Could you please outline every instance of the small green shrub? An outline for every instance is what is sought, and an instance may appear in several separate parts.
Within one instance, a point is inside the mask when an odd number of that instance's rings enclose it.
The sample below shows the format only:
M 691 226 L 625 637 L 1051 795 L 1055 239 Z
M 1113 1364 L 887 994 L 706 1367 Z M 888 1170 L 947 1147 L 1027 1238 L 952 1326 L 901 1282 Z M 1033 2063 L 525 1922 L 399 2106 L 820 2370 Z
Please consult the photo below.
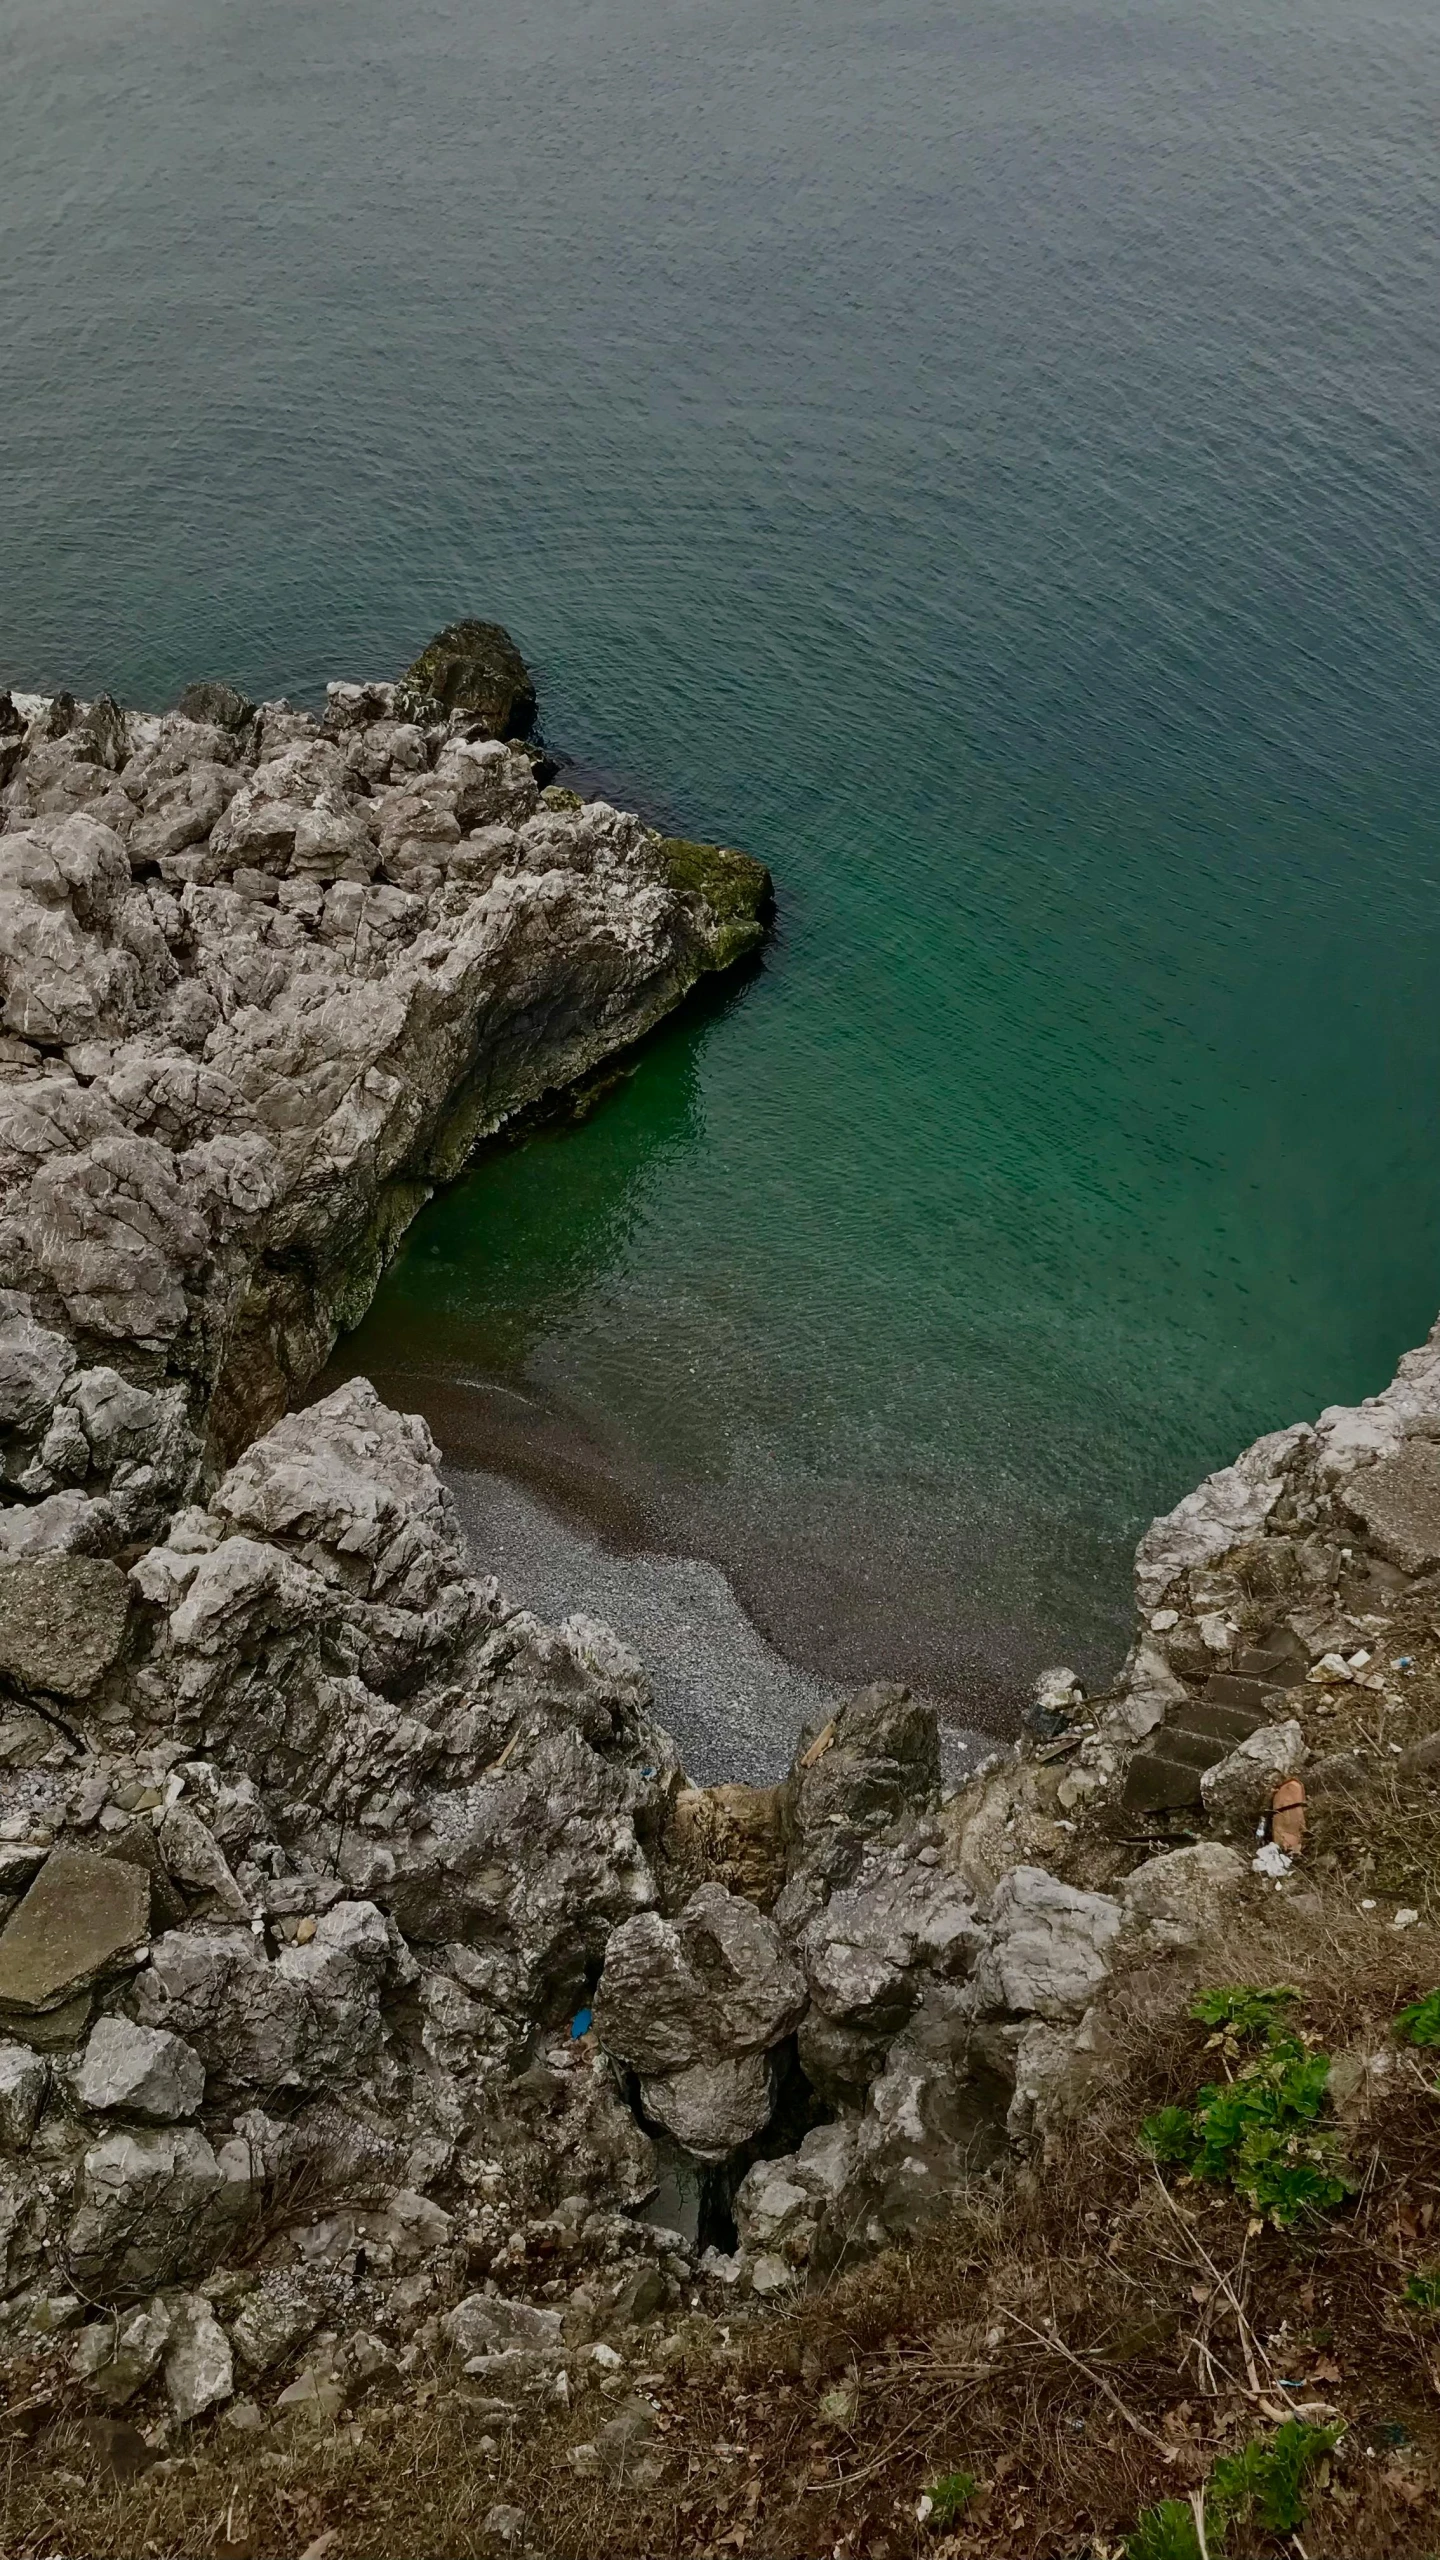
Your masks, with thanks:
M 1404 2288 L 1403 2298 L 1407 2306 L 1426 2314 L 1440 2313 L 1440 2270 L 1422 2271 L 1409 2277 Z
M 1280 2027 L 1283 2010 L 1300 1996 L 1293 1987 L 1281 1985 L 1264 1990 L 1247 1986 L 1233 1986 L 1203 1991 L 1192 2004 L 1190 2016 L 1218 2031 L 1213 2041 L 1222 2043 L 1233 2052 L 1248 2038 L 1268 2038 Z
M 1195 2516 L 1188 2502 L 1171 2499 L 1144 2511 L 1124 2545 L 1125 2560 L 1201 2560 Z
M 1342 2430 L 1290 2419 L 1269 2440 L 1254 2440 L 1235 2454 L 1219 2457 L 1212 2467 L 1203 2500 L 1205 2537 L 1212 2560 L 1221 2560 L 1232 2528 L 1243 2528 L 1248 2541 L 1257 2532 L 1284 2534 L 1296 2532 L 1306 2519 L 1303 2487 L 1318 2464 L 1332 2451 Z M 1182 2500 L 1168 2500 L 1144 2512 L 1124 2547 L 1127 2560 L 1200 2560 L 1200 2544 L 1193 2507 Z
M 1398 2013 L 1394 2021 L 1395 2032 L 1404 2040 L 1418 2047 L 1432 2047 L 1440 2044 L 1440 1989 L 1436 1989 Z
M 1341 2431 L 1338 2426 L 1317 2427 L 1297 2419 L 1287 2421 L 1269 2442 L 1253 2441 L 1235 2455 L 1219 2457 L 1212 2468 L 1205 2505 L 1207 2538 L 1223 2542 L 1232 2523 L 1277 2534 L 1294 2533 L 1305 2521 L 1306 2509 L 1301 2490 L 1310 2473 L 1334 2448 Z
M 930 2521 L 942 2528 L 958 2521 L 976 2494 L 978 2483 L 976 2476 L 968 2470 L 958 2469 L 943 2476 L 929 2486 L 928 2493 L 932 2503 Z
M 1336 2153 L 1336 2135 L 1317 2123 L 1327 2102 L 1330 2057 L 1309 2051 L 1298 2036 L 1284 2032 L 1277 2020 L 1284 2006 L 1298 1995 L 1284 1986 L 1267 1991 L 1232 1987 L 1200 1994 L 1190 2013 L 1216 2030 L 1211 2042 L 1225 2046 L 1227 2060 L 1237 2059 L 1242 2042 L 1263 2037 L 1263 2050 L 1241 2063 L 1227 2082 L 1203 2086 L 1193 2107 L 1170 2105 L 1147 2120 L 1141 2130 L 1141 2144 L 1156 2160 L 1231 2189 L 1280 2226 L 1342 2201 L 1352 2184 Z

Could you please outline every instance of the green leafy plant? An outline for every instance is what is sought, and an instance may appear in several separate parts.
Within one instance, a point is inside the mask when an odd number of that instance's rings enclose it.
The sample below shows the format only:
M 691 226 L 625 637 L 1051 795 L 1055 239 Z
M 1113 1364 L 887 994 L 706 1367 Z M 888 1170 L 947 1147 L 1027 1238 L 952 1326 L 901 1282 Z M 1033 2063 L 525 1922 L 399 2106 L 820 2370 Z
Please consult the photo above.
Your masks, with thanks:
M 1279 2025 L 1281 2011 L 1297 1994 L 1283 1986 L 1268 1991 L 1233 1986 L 1199 1995 L 1191 2014 L 1216 2030 L 1212 2039 L 1237 2066 L 1226 2081 L 1203 2086 L 1193 2106 L 1169 2105 L 1147 2120 L 1141 2130 L 1141 2145 L 1158 2161 L 1210 2182 L 1227 2186 L 1278 2225 L 1292 2224 L 1303 2214 L 1339 2204 L 1353 2184 L 1336 2154 L 1336 2134 L 1317 2122 L 1327 2104 L 1330 2059 Z M 1262 2051 L 1238 2062 L 1242 2043 L 1263 2038 Z
M 1334 2448 L 1342 2430 L 1337 2426 L 1317 2427 L 1298 2419 L 1288 2420 L 1268 2442 L 1252 2441 L 1237 2454 L 1218 2458 L 1212 2469 L 1205 2504 L 1207 2538 L 1223 2542 L 1233 2522 L 1271 2533 L 1293 2533 L 1305 2522 L 1306 2509 L 1302 2489 L 1309 2475 Z
M 1233 2527 L 1243 2529 L 1248 2539 L 1256 2533 L 1283 2534 L 1294 2533 L 1305 2522 L 1306 2508 L 1303 2492 L 1310 2475 L 1335 2447 L 1341 2431 L 1338 2426 L 1316 2427 L 1300 2420 L 1289 2420 L 1268 2440 L 1254 2440 L 1235 2454 L 1218 2457 L 1212 2468 L 1203 2497 L 1204 2536 L 1211 2560 L 1220 2560 Z M 1169 2499 L 1143 2513 L 1125 2545 L 1126 2560 L 1201 2560 L 1201 2541 L 1192 2504 Z
M 1124 2546 L 1125 2560 L 1202 2560 L 1194 2511 L 1188 2502 L 1171 2499 L 1144 2511 Z
M 1425 2314 L 1440 2313 L 1440 2270 L 1423 2270 L 1409 2277 L 1404 2288 L 1403 2299 L 1408 2306 Z
M 1296 1988 L 1282 1985 L 1263 1990 L 1245 1985 L 1211 1989 L 1200 1994 L 1191 2006 L 1190 2016 L 1218 2031 L 1213 2040 L 1235 2051 L 1247 2038 L 1267 2038 L 1280 2027 L 1284 2010 L 1299 1997 Z
M 1418 2047 L 1432 2047 L 1440 2044 L 1440 1989 L 1436 1989 L 1398 2013 L 1394 2021 L 1395 2032 L 1404 2040 Z
M 941 2477 L 930 2485 L 927 2493 L 931 2501 L 930 2521 L 941 2528 L 957 2522 L 974 2497 L 979 2484 L 975 2474 L 967 2470 L 958 2469 Z

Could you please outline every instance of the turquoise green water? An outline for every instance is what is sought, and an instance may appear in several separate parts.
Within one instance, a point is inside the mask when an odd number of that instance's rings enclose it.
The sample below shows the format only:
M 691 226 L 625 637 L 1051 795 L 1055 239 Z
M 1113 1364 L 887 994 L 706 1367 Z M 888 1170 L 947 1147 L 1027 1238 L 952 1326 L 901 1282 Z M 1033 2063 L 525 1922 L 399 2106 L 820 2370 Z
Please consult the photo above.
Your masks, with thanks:
M 763 971 L 726 1006 L 670 1030 L 587 1126 L 490 1160 L 417 1225 L 352 1355 L 389 1375 L 498 1382 L 637 1496 L 665 1534 L 729 1561 L 787 1645 L 827 1668 L 903 1669 L 979 1698 L 1059 1648 L 1099 1668 L 1121 1640 L 1128 1550 L 1142 1521 L 1257 1431 L 1380 1385 L 1440 1299 L 1440 904 L 1436 401 L 1440 386 L 1440 20 L 1415 0 L 1181 4 L 1179 0 L 848 0 L 414 5 L 51 6 L 11 0 L 0 21 L 0 298 L 9 464 L 0 480 L 0 676 L 165 698 L 199 671 L 308 697 L 328 673 L 386 672 L 457 609 L 505 618 L 536 666 L 550 735 L 668 820 L 752 846 L 776 872 L 781 924 Z

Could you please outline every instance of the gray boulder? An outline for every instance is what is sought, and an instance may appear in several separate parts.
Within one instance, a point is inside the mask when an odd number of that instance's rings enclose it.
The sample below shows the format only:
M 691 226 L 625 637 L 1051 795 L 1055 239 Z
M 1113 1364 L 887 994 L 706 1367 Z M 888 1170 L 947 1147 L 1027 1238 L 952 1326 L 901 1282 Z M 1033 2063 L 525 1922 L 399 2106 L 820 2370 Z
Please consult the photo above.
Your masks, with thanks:
M 986 1940 L 962 1879 L 944 1867 L 936 1847 L 913 1838 L 893 1848 L 871 1850 L 852 1885 L 836 1891 L 807 1926 L 800 1945 L 812 2004 L 800 2028 L 799 2055 L 813 2086 L 831 2103 L 857 2103 L 881 2063 L 885 2049 L 904 2024 L 927 1978 L 959 1979 L 966 1975 Z
M 234 2390 L 233 2358 L 230 2344 L 208 2301 L 200 2294 L 184 2295 L 172 2305 L 172 2329 L 164 2360 L 164 2381 L 171 2409 L 179 2423 L 188 2423 L 231 2398 Z
M 199 2055 L 176 2035 L 109 2014 L 98 2020 L 87 2043 L 73 2084 L 81 2106 L 94 2112 L 121 2112 L 149 2123 L 169 2123 L 196 2114 L 204 2096 L 205 2070 Z
M 817 1736 L 803 1736 L 792 1771 L 791 1836 L 786 1885 L 774 1912 L 779 1927 L 796 1936 L 832 1889 L 853 1879 L 867 1844 L 894 1825 L 926 1810 L 939 1799 L 940 1773 L 938 1729 L 934 1708 L 914 1699 L 903 1686 L 877 1683 L 847 1700 Z
M 1202 1773 L 1199 1786 L 1205 1810 L 1216 1827 L 1240 1835 L 1253 1835 L 1269 1812 L 1275 1788 L 1284 1779 L 1298 1774 L 1309 1755 L 1300 1722 L 1291 1719 L 1252 1731 L 1232 1752 Z
M 5 2044 L 0 2045 L 0 2146 L 13 2153 L 27 2149 L 39 2124 L 49 2089 L 50 2071 L 47 2061 L 27 2045 Z
M 978 2010 L 992 2013 L 1031 2014 L 1057 2019 L 1080 2015 L 1095 1997 L 1109 1970 L 1109 1954 L 1122 1923 L 1122 1907 L 1111 1898 L 1068 1886 L 1041 1868 L 1016 1867 L 1001 1880 L 984 1914 L 991 1940 L 975 1967 L 974 1990 Z
M 76 2288 L 94 2300 L 122 2299 L 208 2272 L 236 2239 L 256 2208 L 257 2195 L 248 2145 L 232 2140 L 217 2154 L 197 2128 L 110 2133 L 84 2155 L 79 2178 L 79 2202 L 65 2237 L 69 2265 Z
M 153 2376 L 172 2337 L 172 2309 L 159 2297 L 85 2327 L 77 2334 L 69 2357 L 71 2369 L 106 2406 L 123 2406 Z
M 720 2157 L 761 2128 L 770 2111 L 771 2091 L 765 2056 L 795 2027 L 806 2003 L 805 1977 L 774 1926 L 750 1904 L 715 1882 L 700 1886 L 674 1921 L 649 1911 L 626 1923 L 610 1940 L 595 2003 L 596 2030 L 605 2049 L 639 2073 L 646 2110 L 700 2156 Z

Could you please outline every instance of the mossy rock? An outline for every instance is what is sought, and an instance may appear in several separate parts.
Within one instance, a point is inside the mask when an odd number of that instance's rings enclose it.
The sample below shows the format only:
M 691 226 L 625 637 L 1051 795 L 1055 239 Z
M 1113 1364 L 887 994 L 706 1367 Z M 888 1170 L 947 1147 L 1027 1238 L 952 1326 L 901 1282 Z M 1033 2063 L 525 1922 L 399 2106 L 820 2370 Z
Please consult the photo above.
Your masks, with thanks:
M 654 849 L 658 860 L 675 893 L 689 901 L 701 901 L 716 921 L 710 935 L 714 966 L 724 969 L 761 942 L 773 903 L 773 884 L 767 868 L 754 857 L 739 850 L 681 838 L 657 838 Z
M 442 716 L 459 712 L 484 722 L 491 734 L 502 739 L 526 737 L 534 723 L 537 707 L 533 680 L 510 635 L 498 624 L 465 619 L 440 631 L 405 671 L 397 688 L 396 708 L 402 716 L 417 717 L 437 705 Z
M 549 785 L 541 793 L 542 804 L 549 809 L 572 812 L 580 810 L 585 804 L 580 794 L 564 786 Z
M 224 681 L 201 680 L 189 685 L 182 694 L 176 707 L 183 716 L 198 723 L 212 724 L 233 732 L 240 732 L 255 717 L 256 705 L 234 686 Z

